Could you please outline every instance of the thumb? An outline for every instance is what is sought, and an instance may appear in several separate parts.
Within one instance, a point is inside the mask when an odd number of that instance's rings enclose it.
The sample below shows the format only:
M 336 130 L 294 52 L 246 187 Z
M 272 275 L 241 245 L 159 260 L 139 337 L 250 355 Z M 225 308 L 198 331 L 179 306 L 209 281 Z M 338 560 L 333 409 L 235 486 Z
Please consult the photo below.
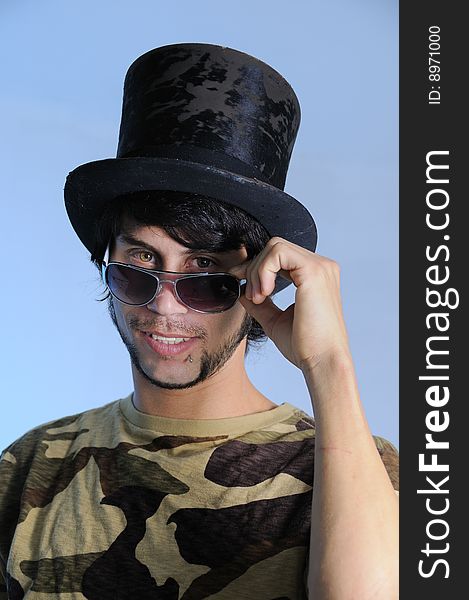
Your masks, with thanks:
M 259 323 L 266 333 L 270 332 L 272 326 L 279 315 L 284 312 L 277 306 L 276 306 L 271 298 L 268 295 L 261 304 L 256 304 L 251 301 L 244 295 L 240 296 L 239 301 L 248 313 Z

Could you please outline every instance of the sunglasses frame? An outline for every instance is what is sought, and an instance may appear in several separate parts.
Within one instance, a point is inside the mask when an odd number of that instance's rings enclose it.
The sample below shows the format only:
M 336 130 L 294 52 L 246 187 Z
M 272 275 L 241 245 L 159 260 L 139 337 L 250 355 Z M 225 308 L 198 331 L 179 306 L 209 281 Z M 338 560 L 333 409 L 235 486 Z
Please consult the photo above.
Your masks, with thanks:
M 150 304 L 161 291 L 161 284 L 165 282 L 172 283 L 175 296 L 178 301 L 189 309 L 202 314 L 212 314 L 224 312 L 232 308 L 241 295 L 241 286 L 247 282 L 247 279 L 240 279 L 232 274 L 224 272 L 208 272 L 184 273 L 151 269 L 147 269 L 126 263 L 122 263 L 117 261 L 109 261 L 109 246 L 108 244 L 102 263 L 101 270 L 102 280 L 113 297 L 114 297 L 120 302 L 127 305 L 140 307 Z M 180 298 L 176 285 L 178 281 L 191 278 L 203 276 L 211 276 L 214 275 L 221 275 L 228 276 L 234 279 L 238 282 L 238 295 L 231 306 L 227 308 L 215 311 L 204 311 L 191 307 Z M 139 304 L 132 304 L 121 300 L 114 294 L 107 283 L 106 277 L 107 269 L 112 264 L 123 266 L 142 272 L 151 276 L 156 280 L 158 284 L 155 293 L 149 301 Z M 163 279 L 157 275 L 161 274 L 182 275 L 174 279 Z

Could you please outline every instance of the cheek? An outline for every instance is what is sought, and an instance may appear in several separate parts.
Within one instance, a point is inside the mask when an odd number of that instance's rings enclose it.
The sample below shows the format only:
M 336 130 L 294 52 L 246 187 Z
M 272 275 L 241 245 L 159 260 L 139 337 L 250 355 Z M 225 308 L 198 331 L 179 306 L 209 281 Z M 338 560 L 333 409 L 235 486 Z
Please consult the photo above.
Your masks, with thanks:
M 214 327 L 219 331 L 226 337 L 226 333 L 231 334 L 239 329 L 243 322 L 246 312 L 242 305 L 237 302 L 233 308 L 225 312 L 217 315 L 217 321 Z
M 128 330 L 129 328 L 127 324 L 128 320 L 128 316 L 126 314 L 125 310 L 125 306 L 118 302 L 114 300 L 113 305 L 115 318 L 120 330 Z

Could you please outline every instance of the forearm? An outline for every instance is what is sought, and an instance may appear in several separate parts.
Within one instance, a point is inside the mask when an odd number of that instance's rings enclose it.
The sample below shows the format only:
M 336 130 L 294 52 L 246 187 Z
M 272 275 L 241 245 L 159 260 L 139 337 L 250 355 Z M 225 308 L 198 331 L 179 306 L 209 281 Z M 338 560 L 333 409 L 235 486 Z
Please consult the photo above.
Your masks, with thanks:
M 303 371 L 312 400 L 316 426 L 316 435 L 311 530 L 310 561 L 308 582 L 311 600 L 394 600 L 398 598 L 398 500 L 369 429 L 359 396 L 352 359 L 348 354 L 331 356 L 312 367 L 306 366 Z

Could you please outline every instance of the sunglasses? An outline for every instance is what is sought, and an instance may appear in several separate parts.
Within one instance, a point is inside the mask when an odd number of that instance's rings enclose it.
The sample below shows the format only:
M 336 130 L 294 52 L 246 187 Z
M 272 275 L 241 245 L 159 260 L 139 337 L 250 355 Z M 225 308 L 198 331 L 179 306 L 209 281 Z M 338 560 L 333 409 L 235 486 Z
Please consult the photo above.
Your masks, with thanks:
M 246 283 L 247 279 L 239 279 L 229 273 L 200 273 L 184 274 L 176 272 L 152 270 L 114 261 L 109 262 L 109 245 L 103 258 L 102 273 L 103 280 L 110 292 L 116 299 L 125 304 L 135 306 L 143 306 L 149 304 L 161 291 L 163 282 L 172 283 L 177 300 L 192 310 L 203 313 L 217 313 L 225 311 L 232 307 L 241 295 L 242 285 Z

